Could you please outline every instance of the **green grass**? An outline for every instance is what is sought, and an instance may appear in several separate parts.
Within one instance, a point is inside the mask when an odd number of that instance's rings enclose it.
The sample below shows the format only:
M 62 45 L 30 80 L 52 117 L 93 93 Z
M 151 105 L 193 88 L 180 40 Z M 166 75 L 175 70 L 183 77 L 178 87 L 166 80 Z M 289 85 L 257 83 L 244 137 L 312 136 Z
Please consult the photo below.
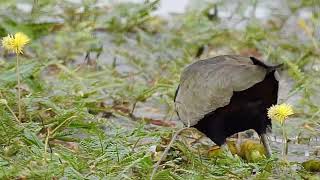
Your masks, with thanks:
M 150 15 L 158 5 L 158 1 L 142 4 L 117 4 L 106 6 L 95 6 L 96 1 L 84 1 L 81 5 L 67 1 L 56 1 L 51 0 L 31 1 L 24 1 L 32 6 L 30 13 L 17 8 L 18 1 L 0 1 L 0 37 L 19 31 L 26 33 L 33 40 L 21 58 L 22 97 L 23 116 L 22 123 L 17 123 L 7 107 L 1 104 L 0 109 L 0 179 L 26 178 L 31 179 L 53 179 L 57 178 L 82 179 L 148 179 L 156 162 L 153 147 L 165 146 L 177 128 L 150 125 L 150 118 L 134 117 L 138 107 L 153 104 L 152 108 L 164 110 L 164 119 L 171 120 L 174 115 L 173 96 L 179 80 L 179 75 L 184 67 L 195 60 L 195 56 L 201 47 L 208 47 L 211 56 L 222 53 L 237 54 L 258 54 L 274 63 L 285 63 L 283 74 L 287 74 L 295 83 L 289 93 L 301 95 L 299 101 L 294 105 L 299 118 L 299 129 L 295 126 L 288 126 L 289 131 L 296 136 L 299 131 L 318 136 L 320 110 L 318 102 L 313 99 L 318 95 L 320 82 L 319 71 L 315 68 L 320 59 L 319 38 L 312 35 L 303 43 L 293 35 L 285 36 L 281 33 L 281 24 L 271 22 L 267 26 L 253 18 L 248 20 L 248 26 L 244 30 L 228 29 L 221 27 L 226 23 L 217 17 L 212 20 L 207 17 L 208 8 L 214 5 L 202 3 L 201 8 L 190 9 L 184 14 L 173 16 L 170 21 Z M 292 162 L 287 163 L 275 157 L 254 163 L 248 163 L 237 157 L 226 156 L 211 158 L 191 151 L 182 140 L 177 140 L 165 160 L 160 167 L 154 179 L 242 179 L 249 178 L 258 179 L 273 178 L 305 179 L 317 178 L 302 169 L 299 163 Z M 15 57 L 0 49 L 0 97 L 7 100 L 10 107 L 17 113 L 17 100 L 15 66 Z M 292 4 L 288 2 L 293 13 L 304 7 L 320 5 L 308 1 Z M 319 25 L 319 13 L 314 12 L 312 20 L 306 24 L 314 32 Z M 311 133 L 306 129 L 301 128 L 305 122 L 314 129 Z M 244 15 L 240 7 L 235 14 Z M 299 33 L 307 33 L 297 26 Z M 208 50 L 201 56 L 206 58 Z M 248 5 L 244 2 L 241 7 Z M 218 8 L 224 4 L 218 4 Z

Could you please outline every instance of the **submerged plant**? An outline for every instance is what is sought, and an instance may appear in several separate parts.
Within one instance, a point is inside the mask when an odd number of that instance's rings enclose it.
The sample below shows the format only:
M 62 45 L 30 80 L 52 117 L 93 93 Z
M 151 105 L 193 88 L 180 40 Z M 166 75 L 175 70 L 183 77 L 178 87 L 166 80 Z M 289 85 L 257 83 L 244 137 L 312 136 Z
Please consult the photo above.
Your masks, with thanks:
M 20 81 L 19 56 L 21 54 L 23 54 L 23 49 L 25 45 L 29 43 L 30 40 L 28 36 L 23 33 L 19 32 L 14 35 L 8 34 L 10 35 L 8 35 L 2 39 L 2 45 L 6 50 L 11 51 L 16 54 L 16 72 L 17 76 L 18 94 L 18 118 L 20 122 L 21 120 L 21 96 Z
M 277 122 L 280 123 L 282 129 L 282 133 L 284 141 L 282 154 L 285 155 L 287 155 L 288 150 L 288 146 L 287 141 L 288 141 L 287 134 L 285 128 L 285 122 L 288 118 L 289 116 L 294 114 L 294 112 L 291 105 L 283 103 L 283 104 L 271 106 L 268 110 L 268 117 L 272 120 Z

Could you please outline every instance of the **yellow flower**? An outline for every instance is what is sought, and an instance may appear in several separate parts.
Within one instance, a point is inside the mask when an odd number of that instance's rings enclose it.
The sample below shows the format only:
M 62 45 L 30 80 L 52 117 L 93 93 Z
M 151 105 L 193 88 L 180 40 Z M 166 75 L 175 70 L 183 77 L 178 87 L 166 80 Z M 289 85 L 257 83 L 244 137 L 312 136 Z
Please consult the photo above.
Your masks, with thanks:
M 3 38 L 2 41 L 2 45 L 5 49 L 13 52 L 17 54 L 23 54 L 23 49 L 26 44 L 29 43 L 30 40 L 28 36 L 20 32 L 19 32 L 14 35 L 9 35 Z
M 268 110 L 268 117 L 272 120 L 274 120 L 280 122 L 280 124 L 284 124 L 283 123 L 290 115 L 294 114 L 292 107 L 290 104 L 287 104 L 283 103 L 285 104 L 275 105 L 271 106 Z
M 7 47 L 11 47 L 13 42 L 13 38 L 14 39 L 12 35 L 9 35 L 5 37 L 2 39 L 2 46 L 7 49 L 9 48 Z

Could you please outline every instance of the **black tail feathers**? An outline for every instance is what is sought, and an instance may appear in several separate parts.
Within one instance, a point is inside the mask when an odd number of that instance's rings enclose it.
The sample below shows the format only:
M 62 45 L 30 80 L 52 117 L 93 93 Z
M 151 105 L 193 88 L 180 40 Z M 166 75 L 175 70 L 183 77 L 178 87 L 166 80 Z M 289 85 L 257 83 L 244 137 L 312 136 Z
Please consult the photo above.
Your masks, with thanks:
M 254 57 L 250 57 L 251 61 L 252 59 L 253 64 L 263 67 L 267 69 L 267 73 L 272 72 L 282 67 L 283 65 L 283 63 L 276 65 L 268 65 L 263 62 L 262 61 L 257 59 Z

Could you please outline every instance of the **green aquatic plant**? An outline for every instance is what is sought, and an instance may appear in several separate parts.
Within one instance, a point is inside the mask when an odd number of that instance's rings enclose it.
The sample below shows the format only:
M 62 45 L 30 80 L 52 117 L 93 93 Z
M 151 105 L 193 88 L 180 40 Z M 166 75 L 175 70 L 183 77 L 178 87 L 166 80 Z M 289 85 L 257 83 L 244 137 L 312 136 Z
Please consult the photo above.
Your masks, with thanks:
M 20 64 L 19 55 L 22 54 L 23 54 L 23 50 L 26 44 L 28 44 L 30 40 L 28 36 L 23 33 L 19 32 L 14 35 L 8 35 L 2 39 L 2 46 L 7 50 L 15 53 L 16 55 L 16 70 L 17 78 L 18 96 L 18 118 L 20 122 L 22 113 L 21 106 L 21 92 L 20 73 Z
M 167 145 L 175 129 L 179 129 L 180 125 L 176 120 L 173 102 L 174 94 L 182 69 L 190 63 L 199 59 L 220 54 L 235 54 L 259 56 L 274 63 L 284 63 L 282 75 L 290 79 L 289 98 L 298 94 L 298 101 L 293 103 L 298 126 L 305 123 L 316 137 L 319 133 L 319 106 L 315 99 L 320 85 L 319 80 L 318 65 L 319 53 L 312 38 L 317 42 L 316 25 L 319 19 L 316 12 L 312 13 L 312 21 L 304 20 L 306 27 L 296 24 L 299 35 L 304 34 L 308 37 L 303 42 L 293 34 L 285 33 L 287 19 L 294 17 L 299 10 L 308 8 L 311 3 L 306 1 L 296 2 L 287 1 L 292 9 L 292 14 L 273 15 L 269 21 L 261 21 L 253 16 L 248 17 L 245 9 L 253 5 L 251 1 L 241 1 L 228 19 L 219 16 L 228 7 L 224 1 L 214 4 L 209 2 L 193 1 L 200 6 L 187 7 L 185 13 L 171 15 L 169 19 L 154 14 L 159 6 L 160 1 L 146 1 L 142 3 L 100 3 L 100 1 L 57 1 L 53 0 L 29 1 L 11 1 L 5 0 L 0 2 L 0 37 L 15 32 L 24 32 L 32 40 L 27 51 L 19 55 L 20 75 L 23 80 L 20 85 L 23 114 L 22 122 L 17 122 L 18 103 L 16 90 L 17 82 L 15 56 L 0 50 L 0 179 L 58 179 L 149 179 L 157 159 Z M 228 156 L 210 157 L 200 153 L 208 149 L 191 150 L 179 136 L 169 150 L 166 158 L 160 163 L 153 179 L 246 179 L 250 178 L 263 179 L 301 179 L 307 172 L 299 172 L 293 162 L 285 163 L 275 157 L 270 159 L 256 158 L 262 154 L 253 153 L 254 161 L 249 162 L 241 158 Z M 291 122 L 286 121 L 288 137 L 296 134 Z M 214 17 L 208 13 L 213 6 L 219 15 Z M 281 128 L 274 126 L 275 135 L 281 134 Z M 234 18 L 239 20 L 233 24 L 227 24 Z M 307 129 L 299 128 L 303 134 Z M 260 1 L 256 1 L 257 6 L 261 7 Z M 279 9 L 274 9 L 272 13 L 277 13 Z M 247 24 L 243 29 L 240 24 Z

